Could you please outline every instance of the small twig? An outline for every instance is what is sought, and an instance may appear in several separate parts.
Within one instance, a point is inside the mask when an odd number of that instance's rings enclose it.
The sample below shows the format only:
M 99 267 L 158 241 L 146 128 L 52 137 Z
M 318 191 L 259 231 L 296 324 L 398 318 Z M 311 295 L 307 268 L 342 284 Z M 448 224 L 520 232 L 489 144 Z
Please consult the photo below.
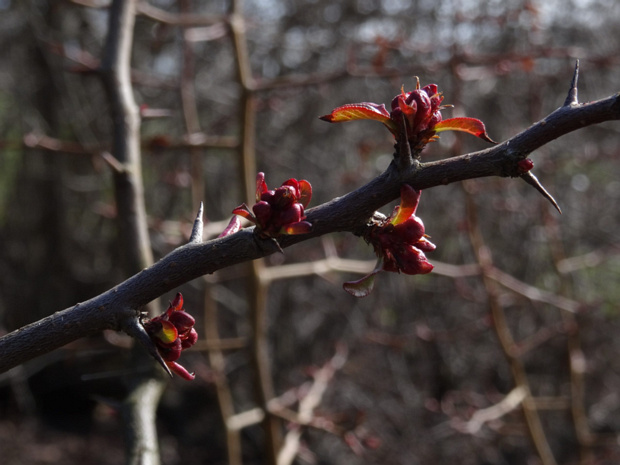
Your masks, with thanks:
M 120 174 L 126 172 L 126 166 L 122 163 L 115 157 L 107 151 L 103 151 L 99 154 L 107 164 L 112 168 L 115 173 Z
M 302 430 L 300 426 L 311 423 L 314 411 L 320 404 L 329 384 L 337 370 L 341 369 L 346 361 L 348 351 L 346 346 L 341 345 L 337 350 L 335 355 L 322 367 L 314 375 L 314 381 L 311 386 L 306 395 L 299 403 L 299 412 L 297 416 L 299 423 L 288 432 L 284 440 L 283 445 L 278 454 L 277 461 L 277 465 L 290 465 L 296 457 L 299 450 Z
M 539 413 L 533 400 L 528 375 L 524 365 L 518 356 L 518 347 L 507 321 L 504 309 L 500 301 L 496 287 L 491 281 L 487 273 L 493 266 L 493 262 L 479 227 L 477 213 L 471 194 L 466 194 L 466 203 L 468 231 L 473 249 L 482 271 L 482 283 L 486 290 L 490 310 L 493 320 L 493 326 L 500 344 L 511 370 L 516 388 L 522 389 L 525 394 L 521 401 L 522 409 L 531 439 L 543 465 L 556 465 L 556 461 L 545 433 Z
M 177 14 L 169 12 L 151 5 L 146 1 L 140 1 L 138 4 L 137 11 L 139 14 L 158 22 L 172 26 L 187 27 L 203 26 L 226 22 L 227 18 L 225 16 L 213 15 L 200 15 L 190 12 Z
M 223 423 L 226 427 L 226 441 L 228 457 L 227 465 L 243 465 L 241 440 L 239 430 L 236 426 L 241 423 L 235 414 L 234 399 L 228 381 L 226 373 L 226 359 L 221 347 L 213 347 L 208 353 L 208 358 L 215 375 L 215 384 L 220 413 Z M 204 313 L 205 317 L 204 326 L 205 342 L 214 346 L 222 342 L 218 327 L 218 311 L 217 304 L 213 296 L 213 286 L 205 281 L 204 298 Z
M 527 392 L 522 386 L 517 386 L 499 402 L 489 407 L 483 409 L 477 410 L 467 422 L 462 425 L 459 425 L 458 429 L 469 434 L 475 434 L 481 429 L 484 424 L 501 418 L 516 409 L 527 396 Z

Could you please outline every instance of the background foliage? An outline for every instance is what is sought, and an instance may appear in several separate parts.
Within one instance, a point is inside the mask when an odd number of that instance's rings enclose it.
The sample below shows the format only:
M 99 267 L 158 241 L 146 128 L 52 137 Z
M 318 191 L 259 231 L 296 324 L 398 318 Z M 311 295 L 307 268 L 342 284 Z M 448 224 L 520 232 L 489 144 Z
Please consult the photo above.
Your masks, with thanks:
M 427 276 L 381 275 L 372 295 L 360 301 L 343 292 L 340 284 L 372 268 L 373 252 L 362 240 L 346 233 L 302 243 L 257 265 L 229 268 L 183 287 L 186 305 L 213 334 L 186 357 L 198 380 L 171 382 L 159 409 L 163 463 L 227 463 L 227 435 L 219 412 L 242 412 L 262 404 L 255 383 L 254 317 L 264 304 L 273 394 L 300 400 L 316 366 L 323 366 L 337 353 L 347 357 L 331 379 L 315 416 L 337 424 L 336 435 L 317 422 L 304 436 L 298 463 L 536 463 L 616 463 L 620 377 L 618 361 L 618 212 L 615 202 L 620 195 L 618 127 L 608 123 L 571 134 L 534 153 L 535 172 L 563 207 L 562 217 L 521 180 L 482 179 L 425 191 L 418 212 L 439 249 L 428 255 L 437 272 Z M 247 0 L 243 6 L 248 63 L 230 34 L 228 1 L 161 1 L 142 4 L 136 23 L 133 56 L 134 93 L 144 107 L 142 131 L 146 198 L 154 254 L 159 258 L 187 239 L 198 202 L 204 200 L 209 232 L 216 236 L 244 196 L 244 177 L 264 170 L 270 187 L 292 177 L 312 182 L 313 206 L 349 192 L 382 172 L 391 160 L 392 142 L 382 125 L 362 122 L 334 127 L 316 118 L 347 102 L 389 102 L 402 85 L 437 83 L 454 108 L 443 115 L 482 118 L 492 138 L 501 142 L 563 104 L 576 57 L 581 60 L 580 101 L 594 100 L 619 91 L 618 34 L 620 5 L 612 0 L 537 1 Z M 6 332 L 104 291 L 123 279 L 117 248 L 111 172 L 100 153 L 109 149 L 110 122 L 97 68 L 106 32 L 105 1 L 0 1 L 0 163 L 0 305 Z M 116 333 L 85 339 L 0 377 L 0 447 L 8 463 L 118 463 L 123 454 L 113 402 L 123 395 L 123 359 L 128 341 Z M 474 412 L 499 403 L 516 386 L 526 389 L 526 401 L 475 431 L 466 429 Z M 424 160 L 439 159 L 485 147 L 477 138 L 447 134 L 426 149 Z M 262 463 L 265 439 L 263 426 L 253 425 L 240 431 L 244 463 Z M 302 266 L 328 257 L 348 259 L 355 273 Z M 250 129 L 256 134 L 251 163 L 240 155 L 240 137 Z M 246 102 L 256 125 L 249 128 L 240 117 Z M 252 78 L 245 86 L 238 65 L 249 64 Z M 177 25 L 180 13 L 193 13 L 191 24 Z M 532 428 L 531 414 L 540 419 L 543 429 Z M 260 274 L 277 278 L 251 285 Z M 547 444 L 554 458 L 542 454 L 540 444 Z M 155 19 L 153 7 L 170 14 Z M 163 108 L 164 118 L 147 117 Z

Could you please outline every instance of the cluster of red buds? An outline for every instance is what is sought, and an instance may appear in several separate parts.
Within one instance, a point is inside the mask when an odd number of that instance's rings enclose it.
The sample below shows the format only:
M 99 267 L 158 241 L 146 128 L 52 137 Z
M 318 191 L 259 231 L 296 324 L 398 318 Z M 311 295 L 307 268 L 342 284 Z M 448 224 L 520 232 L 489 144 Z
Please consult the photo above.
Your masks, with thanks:
M 305 180 L 288 179 L 279 187 L 273 190 L 269 190 L 265 181 L 264 173 L 259 171 L 256 182 L 256 202 L 251 211 L 245 203 L 234 209 L 232 213 L 241 216 L 255 224 L 258 232 L 261 236 L 274 238 L 284 234 L 292 235 L 309 233 L 311 229 L 311 224 L 305 220 L 304 212 L 311 199 L 312 191 L 310 183 Z
M 170 303 L 168 308 L 162 315 L 149 319 L 143 320 L 143 326 L 155 344 L 159 353 L 170 370 L 185 379 L 190 380 L 194 380 L 194 374 L 189 372 L 181 365 L 176 362 L 181 355 L 182 351 L 194 345 L 198 338 L 198 334 L 194 328 L 195 319 L 183 309 L 183 297 L 181 293 L 177 293 L 175 299 Z
M 344 283 L 343 287 L 348 292 L 358 297 L 366 296 L 372 291 L 375 276 L 381 271 L 400 272 L 411 275 L 430 273 L 434 267 L 427 259 L 424 252 L 429 252 L 435 250 L 436 246 L 427 239 L 423 222 L 415 213 L 420 200 L 421 191 L 414 190 L 411 186 L 404 184 L 401 188 L 401 203 L 397 206 L 389 217 L 370 228 L 365 240 L 373 245 L 378 261 L 374 270 L 368 275 L 356 281 Z
M 344 105 L 333 110 L 330 114 L 320 117 L 320 119 L 333 123 L 367 119 L 380 121 L 390 130 L 397 140 L 400 140 L 404 118 L 406 137 L 413 153 L 419 153 L 429 141 L 435 140 L 437 133 L 450 130 L 466 132 L 493 143 L 487 134 L 485 126 L 480 120 L 473 118 L 460 117 L 443 120 L 441 110 L 450 106 L 442 106 L 443 97 L 436 84 L 430 84 L 420 88 L 419 80 L 417 80 L 416 89 L 410 92 L 406 92 L 401 88 L 401 94 L 394 97 L 391 103 L 391 113 L 386 110 L 385 105 L 366 102 Z

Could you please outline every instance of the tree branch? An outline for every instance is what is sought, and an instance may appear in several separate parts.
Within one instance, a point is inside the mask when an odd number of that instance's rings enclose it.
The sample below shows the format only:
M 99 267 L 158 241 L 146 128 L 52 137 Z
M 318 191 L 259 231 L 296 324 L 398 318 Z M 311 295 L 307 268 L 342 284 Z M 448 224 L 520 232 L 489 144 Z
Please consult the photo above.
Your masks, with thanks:
M 86 335 L 105 329 L 123 330 L 131 319 L 138 318 L 138 309 L 159 296 L 193 279 L 229 266 L 267 256 L 278 251 L 278 246 L 271 241 L 261 239 L 253 233 L 253 228 L 248 228 L 228 236 L 201 243 L 190 243 L 176 249 L 152 266 L 138 273 L 114 288 L 88 301 L 56 313 L 0 338 L 0 373 L 10 368 Z M 401 183 L 408 183 L 417 189 L 427 189 L 464 180 L 488 176 L 520 177 L 517 163 L 538 148 L 563 135 L 594 124 L 620 119 L 620 93 L 588 104 L 563 106 L 529 128 L 497 146 L 481 151 L 439 161 L 416 164 L 401 173 L 393 162 L 385 172 L 357 190 L 307 211 L 307 219 L 314 226 L 309 234 L 283 237 L 278 241 L 282 249 L 318 236 L 340 231 L 358 232 L 376 210 L 399 197 Z

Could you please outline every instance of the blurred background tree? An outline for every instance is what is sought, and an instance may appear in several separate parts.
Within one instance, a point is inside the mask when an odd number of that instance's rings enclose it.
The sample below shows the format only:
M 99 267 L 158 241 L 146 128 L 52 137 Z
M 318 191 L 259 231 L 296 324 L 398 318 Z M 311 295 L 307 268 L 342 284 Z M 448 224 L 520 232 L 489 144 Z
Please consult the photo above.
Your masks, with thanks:
M 373 251 L 361 240 L 347 233 L 308 241 L 259 262 L 226 269 L 184 286 L 185 306 L 199 316 L 205 338 L 187 358 L 197 381 L 169 383 L 158 414 L 163 463 L 264 463 L 295 430 L 291 408 L 301 412 L 311 384 L 327 386 L 296 448 L 298 463 L 438 463 L 487 464 L 618 463 L 620 365 L 618 361 L 618 215 L 620 142 L 617 125 L 607 123 L 571 134 L 534 153 L 535 173 L 562 205 L 561 217 L 535 192 L 519 180 L 480 179 L 426 191 L 418 211 L 438 249 L 428 256 L 437 269 L 427 276 L 381 275 L 375 292 L 361 301 L 343 292 L 340 284 L 373 268 Z M 164 1 L 139 2 L 132 58 L 133 88 L 142 110 L 143 172 L 152 245 L 157 259 L 187 240 L 199 201 L 205 201 L 208 234 L 218 235 L 236 206 L 249 197 L 256 170 L 264 171 L 271 186 L 293 177 L 313 183 L 313 206 L 349 192 L 384 171 L 394 150 L 387 131 L 373 123 L 331 126 L 317 119 L 339 104 L 362 101 L 389 102 L 403 85 L 437 83 L 454 109 L 443 114 L 483 119 L 492 138 L 502 142 L 563 104 L 575 59 L 581 59 L 580 101 L 591 101 L 619 91 L 620 4 L 613 0 L 532 1 L 366 0 L 333 2 L 324 0 Z M 116 229 L 112 174 L 104 153 L 111 149 L 108 104 L 97 72 L 107 31 L 107 2 L 97 0 L 4 2 L 0 0 L 0 243 L 0 307 L 6 332 L 106 290 L 123 279 Z M 127 339 L 111 332 L 69 346 L 0 376 L 0 444 L 4 463 L 119 463 L 123 455 L 115 404 L 122 396 Z M 484 148 L 478 139 L 447 134 L 426 149 L 423 160 L 439 159 Z M 256 407 L 273 410 L 271 416 L 251 415 Z

